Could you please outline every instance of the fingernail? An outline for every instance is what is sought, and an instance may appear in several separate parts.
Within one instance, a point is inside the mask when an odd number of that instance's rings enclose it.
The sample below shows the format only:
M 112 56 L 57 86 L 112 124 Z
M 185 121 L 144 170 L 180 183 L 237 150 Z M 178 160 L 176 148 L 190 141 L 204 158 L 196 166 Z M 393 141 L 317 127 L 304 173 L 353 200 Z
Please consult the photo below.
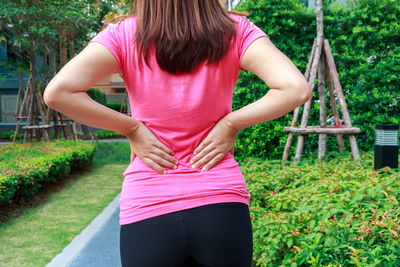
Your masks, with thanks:
M 196 169 L 197 167 L 197 165 L 192 165 L 192 169 Z
M 167 171 L 165 170 L 163 170 L 163 174 L 167 174 Z
M 204 167 L 203 166 L 202 171 L 206 171 L 206 167 Z
M 173 169 L 177 169 L 177 168 L 176 164 L 174 167 L 173 165 Z

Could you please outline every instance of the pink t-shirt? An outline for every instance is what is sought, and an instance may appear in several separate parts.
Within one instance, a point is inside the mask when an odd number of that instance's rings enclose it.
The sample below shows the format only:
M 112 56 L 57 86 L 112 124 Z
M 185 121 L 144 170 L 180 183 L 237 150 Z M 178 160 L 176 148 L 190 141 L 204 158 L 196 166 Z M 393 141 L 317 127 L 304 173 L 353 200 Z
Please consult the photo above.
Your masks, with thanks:
M 100 43 L 110 50 L 117 60 L 127 89 L 131 108 L 132 117 L 144 123 L 166 146 L 175 151 L 174 157 L 179 161 L 177 170 L 167 169 L 167 175 L 160 174 L 145 164 L 140 158 L 136 157 L 125 170 L 120 201 L 120 226 L 149 218 L 177 211 L 209 204 L 225 202 L 239 202 L 249 205 L 250 195 L 247 191 L 246 184 L 238 164 L 230 152 L 217 165 L 205 172 L 200 169 L 195 170 L 191 168 L 190 159 L 194 156 L 193 152 L 217 122 L 223 117 L 232 111 L 232 96 L 240 68 L 240 61 L 248 46 L 257 38 L 269 36 L 243 16 L 231 15 L 237 22 L 238 29 L 235 43 L 219 63 L 208 64 L 204 63 L 191 74 L 173 75 L 159 68 L 152 49 L 149 55 L 149 62 L 151 69 L 145 64 L 139 64 L 137 51 L 132 40 L 135 32 L 136 18 L 131 16 L 116 24 L 111 24 L 90 41 Z

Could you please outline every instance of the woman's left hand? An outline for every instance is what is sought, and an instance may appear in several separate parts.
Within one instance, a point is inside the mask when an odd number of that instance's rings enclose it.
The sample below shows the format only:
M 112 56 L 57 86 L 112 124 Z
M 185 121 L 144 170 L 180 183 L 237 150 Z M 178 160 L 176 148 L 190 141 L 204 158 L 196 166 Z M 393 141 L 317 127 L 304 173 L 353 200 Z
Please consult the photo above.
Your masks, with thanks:
M 213 167 L 223 159 L 228 152 L 231 152 L 233 156 L 234 147 L 238 131 L 230 126 L 225 117 L 223 117 L 213 128 L 206 137 L 199 145 L 194 151 L 195 156 L 191 160 L 192 168 L 196 169 L 204 165 L 202 170 L 207 171 Z

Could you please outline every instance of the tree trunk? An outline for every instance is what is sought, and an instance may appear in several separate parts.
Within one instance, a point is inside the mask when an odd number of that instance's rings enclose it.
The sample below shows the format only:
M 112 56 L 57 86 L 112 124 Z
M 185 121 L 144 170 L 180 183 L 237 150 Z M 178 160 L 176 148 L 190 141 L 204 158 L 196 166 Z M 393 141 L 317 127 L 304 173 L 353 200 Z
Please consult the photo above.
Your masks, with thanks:
M 75 55 L 75 34 L 73 30 L 72 29 L 68 36 L 69 52 L 70 59 L 72 59 Z
M 67 37 L 66 30 L 64 29 L 60 29 L 59 34 L 59 41 L 60 59 L 60 68 L 61 68 L 66 64 L 68 59 L 67 56 Z
M 57 72 L 56 60 L 55 55 L 56 51 L 52 48 L 49 52 L 49 68 L 51 73 L 55 76 Z
M 75 35 L 73 30 L 69 33 L 68 37 L 69 51 L 70 60 L 71 59 L 74 57 L 75 57 Z M 75 121 L 72 122 L 73 131 L 75 134 L 75 140 L 79 139 L 78 137 L 80 134 L 80 136 L 84 135 L 82 128 L 82 126 L 79 122 Z
M 65 28 L 61 28 L 59 31 L 59 39 L 60 59 L 60 69 L 67 63 L 68 59 L 68 55 L 67 50 L 68 52 L 67 45 L 67 33 Z M 65 126 L 65 131 L 68 139 L 72 137 L 72 128 L 70 124 L 68 122 L 66 128 Z
M 17 101 L 16 113 L 15 114 L 17 120 L 18 112 L 20 109 L 21 103 L 20 105 L 21 99 L 22 94 L 23 96 L 25 86 L 24 85 L 23 73 L 22 71 L 18 71 L 18 75 L 19 87 Z
M 32 77 L 31 84 L 31 93 L 33 96 L 32 103 L 33 101 L 32 112 L 32 118 L 33 125 L 37 125 L 39 121 L 38 118 L 39 114 L 36 112 L 39 111 L 41 117 L 41 121 L 43 125 L 46 125 L 46 120 L 45 122 L 46 117 L 44 109 L 44 107 L 42 104 L 42 100 L 43 100 L 40 94 L 38 86 L 37 74 L 36 63 L 36 45 L 34 40 L 30 41 L 32 42 L 29 53 L 30 63 L 30 68 Z M 48 129 L 44 129 L 44 137 L 45 137 L 48 142 L 49 140 L 49 133 Z M 36 136 L 36 137 L 39 141 L 39 130 L 37 130 Z M 36 132 L 36 130 L 33 130 L 33 132 Z

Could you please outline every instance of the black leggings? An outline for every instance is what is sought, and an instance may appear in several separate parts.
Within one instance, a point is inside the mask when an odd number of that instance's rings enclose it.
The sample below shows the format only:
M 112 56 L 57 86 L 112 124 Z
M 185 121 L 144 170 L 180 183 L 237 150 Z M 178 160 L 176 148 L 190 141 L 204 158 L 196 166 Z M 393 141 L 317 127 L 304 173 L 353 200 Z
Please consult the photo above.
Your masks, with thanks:
M 199 266 L 222 267 L 226 266 L 241 267 L 252 267 L 253 242 L 252 235 L 252 228 L 248 206 L 243 203 L 233 202 L 204 205 L 162 215 L 125 225 L 121 225 L 120 232 L 120 250 L 122 267 L 180 267 Z

